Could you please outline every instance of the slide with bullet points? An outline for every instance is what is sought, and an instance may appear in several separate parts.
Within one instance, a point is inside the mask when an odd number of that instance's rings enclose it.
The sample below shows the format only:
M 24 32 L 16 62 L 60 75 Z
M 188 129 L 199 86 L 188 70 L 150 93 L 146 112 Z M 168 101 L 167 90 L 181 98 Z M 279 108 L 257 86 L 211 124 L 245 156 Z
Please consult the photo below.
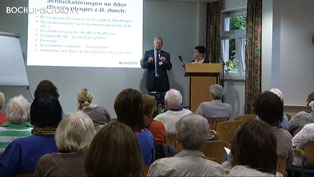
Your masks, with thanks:
M 52 0 L 29 0 L 28 15 L 28 28 L 27 65 L 38 66 L 57 66 L 80 67 L 112 67 L 139 68 L 143 50 L 143 0 Z

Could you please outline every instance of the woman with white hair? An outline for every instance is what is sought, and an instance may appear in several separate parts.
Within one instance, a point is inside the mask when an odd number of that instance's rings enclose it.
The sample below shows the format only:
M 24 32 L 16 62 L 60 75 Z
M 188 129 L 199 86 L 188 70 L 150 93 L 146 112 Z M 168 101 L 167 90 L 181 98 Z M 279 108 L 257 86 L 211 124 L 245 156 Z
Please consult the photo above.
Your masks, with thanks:
M 0 110 L 1 110 L 4 105 L 5 101 L 5 96 L 3 92 L 0 92 Z M 5 113 L 0 111 L 0 126 L 1 125 L 4 123 L 8 122 L 7 121 L 5 117 L 6 117 L 6 114 Z
M 3 153 L 7 146 L 14 140 L 18 138 L 30 136 L 32 135 L 31 133 L 32 127 L 30 123 L 28 122 L 29 114 L 30 103 L 21 95 L 17 96 L 10 99 L 7 105 L 6 112 L 6 118 L 8 122 L 4 124 L 0 125 L 0 154 Z
M 92 94 L 90 90 L 86 88 L 84 88 L 80 90 L 78 94 L 78 110 L 81 110 L 87 114 L 92 120 L 94 124 L 95 130 L 97 131 L 107 123 L 111 121 L 111 119 L 110 115 L 106 109 L 105 107 L 96 105 L 92 103 L 93 98 Z
M 206 159 L 205 155 L 201 152 L 201 148 L 203 144 L 208 140 L 209 134 L 208 130 L 209 126 L 206 119 L 200 115 L 194 114 L 189 114 L 178 121 L 176 125 L 177 129 L 177 133 L 178 141 L 182 144 L 183 150 L 177 154 L 173 157 L 167 158 L 163 158 L 156 161 L 152 164 L 148 172 L 148 177 L 153 176 L 197 176 L 201 177 L 210 176 L 224 176 L 225 174 L 224 170 L 221 165 L 215 162 Z
M 95 134 L 94 127 L 92 120 L 88 116 L 88 115 L 81 111 L 71 114 L 67 115 L 61 122 L 57 128 L 55 136 L 56 144 L 58 148 L 59 152 L 58 153 L 48 154 L 45 155 L 38 161 L 35 172 L 35 176 L 42 177 L 67 176 L 80 176 L 82 177 L 87 176 L 84 166 L 86 154 L 89 148 L 91 142 Z
M 211 85 L 209 90 L 210 92 L 211 101 L 209 102 L 205 102 L 201 103 L 196 111 L 196 113 L 201 115 L 207 118 L 222 117 L 224 117 L 230 119 L 231 117 L 232 112 L 232 108 L 230 104 L 226 103 L 222 103 L 222 99 L 224 94 L 224 90 L 223 87 L 217 84 L 213 84 L 215 85 Z

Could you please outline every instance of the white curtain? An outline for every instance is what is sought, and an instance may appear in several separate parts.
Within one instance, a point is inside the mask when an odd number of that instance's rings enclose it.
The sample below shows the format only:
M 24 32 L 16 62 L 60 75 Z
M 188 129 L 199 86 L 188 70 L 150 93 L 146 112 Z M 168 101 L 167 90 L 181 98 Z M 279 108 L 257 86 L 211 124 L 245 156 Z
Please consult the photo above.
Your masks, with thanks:
M 245 70 L 245 45 L 246 39 L 244 38 L 237 38 L 236 41 L 236 47 L 237 57 L 239 73 L 242 76 L 244 76 Z

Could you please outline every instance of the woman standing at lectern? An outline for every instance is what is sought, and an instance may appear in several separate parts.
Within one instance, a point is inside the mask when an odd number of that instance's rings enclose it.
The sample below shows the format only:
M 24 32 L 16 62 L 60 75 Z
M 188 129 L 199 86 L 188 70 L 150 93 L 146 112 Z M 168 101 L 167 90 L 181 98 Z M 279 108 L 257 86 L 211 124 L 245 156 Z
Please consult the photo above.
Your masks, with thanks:
M 205 56 L 206 50 L 204 46 L 196 46 L 194 49 L 194 60 L 192 60 L 192 63 L 209 63 L 209 60 L 205 58 Z

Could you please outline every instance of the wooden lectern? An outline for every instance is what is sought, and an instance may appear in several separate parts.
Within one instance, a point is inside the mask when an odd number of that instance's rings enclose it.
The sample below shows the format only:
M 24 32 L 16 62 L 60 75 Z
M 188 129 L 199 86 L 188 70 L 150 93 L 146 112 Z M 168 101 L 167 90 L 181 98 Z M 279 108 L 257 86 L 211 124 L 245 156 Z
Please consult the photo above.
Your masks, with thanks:
M 189 101 L 189 105 L 191 109 L 192 112 L 195 112 L 200 104 L 201 103 L 206 101 L 210 101 L 210 97 L 209 88 L 212 84 L 216 84 L 219 80 L 219 76 L 222 71 L 222 66 L 219 62 L 214 64 L 186 64 L 185 69 L 185 76 L 189 76 L 190 78 L 190 88 Z

